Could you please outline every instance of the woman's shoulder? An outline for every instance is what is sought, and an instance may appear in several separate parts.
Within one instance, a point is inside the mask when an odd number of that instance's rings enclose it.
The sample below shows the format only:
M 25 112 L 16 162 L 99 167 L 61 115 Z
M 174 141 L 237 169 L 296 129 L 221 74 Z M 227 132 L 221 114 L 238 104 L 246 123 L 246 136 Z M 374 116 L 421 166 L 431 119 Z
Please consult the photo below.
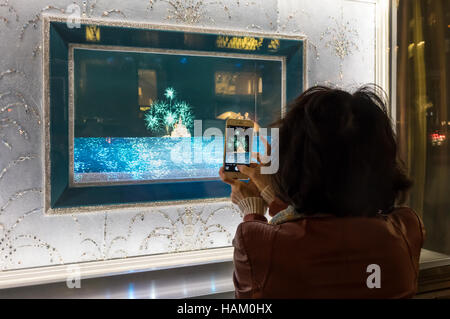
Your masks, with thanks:
M 423 224 L 421 218 L 418 213 L 413 210 L 412 208 L 405 206 L 399 206 L 401 207 L 396 207 L 391 210 L 388 214 L 381 214 L 384 216 L 396 222 L 405 226 L 414 225 L 421 225 Z
M 405 206 L 403 207 L 396 207 L 387 214 L 381 214 L 377 216 L 388 221 L 392 225 L 395 232 L 401 232 L 405 238 L 422 246 L 425 238 L 425 228 L 421 218 L 414 210 Z M 273 224 L 258 220 L 246 221 L 239 224 L 236 234 L 237 237 L 252 238 L 252 241 L 264 241 L 273 239 L 283 225 L 292 226 L 285 229 L 292 230 L 294 227 L 298 238 L 299 227 L 304 227 L 307 223 L 301 222 L 304 218 L 296 219 L 288 220 L 279 224 Z M 307 218 L 309 227 L 329 228 L 335 228 L 338 223 L 357 222 L 361 226 L 361 220 L 352 218 L 339 218 L 330 216 L 329 218 Z M 375 224 L 380 225 L 380 218 L 364 218 L 367 227 L 374 224 L 368 222 L 378 220 Z M 289 230 L 282 233 L 289 234 Z
M 425 228 L 422 220 L 418 213 L 409 207 L 404 206 L 394 208 L 389 214 L 383 215 L 388 219 L 404 234 L 406 238 L 415 239 L 418 245 L 422 246 L 425 238 Z
M 255 244 L 257 245 L 266 243 L 271 242 L 274 238 L 276 234 L 278 226 L 272 225 L 262 221 L 256 220 L 251 221 L 245 221 L 239 224 L 237 228 L 234 240 L 244 243 L 248 246 Z

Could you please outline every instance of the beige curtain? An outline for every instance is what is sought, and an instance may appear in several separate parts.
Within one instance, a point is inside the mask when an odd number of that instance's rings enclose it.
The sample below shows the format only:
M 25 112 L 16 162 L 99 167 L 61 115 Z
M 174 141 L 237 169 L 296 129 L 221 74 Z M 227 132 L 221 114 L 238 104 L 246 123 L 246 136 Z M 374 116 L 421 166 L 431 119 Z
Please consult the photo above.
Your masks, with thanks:
M 415 182 L 409 198 L 409 205 L 417 211 L 424 219 L 428 235 L 427 243 L 432 249 L 450 253 L 450 186 L 449 165 L 450 165 L 448 128 L 450 127 L 448 96 L 450 90 L 448 78 L 448 59 L 450 54 L 448 46 L 450 39 L 447 39 L 450 27 L 446 20 L 449 14 L 450 0 L 399 0 L 397 4 L 397 19 L 398 23 L 397 38 L 398 47 L 397 56 L 397 109 L 399 148 L 401 157 L 406 163 L 409 174 Z M 431 134 L 438 132 L 447 138 L 443 145 L 435 146 L 431 141 Z
M 423 23 L 422 0 L 404 0 L 399 2 L 399 17 L 400 27 L 398 75 L 398 104 L 400 113 L 400 130 L 399 134 L 401 138 L 402 152 L 402 158 L 406 161 L 409 175 L 414 179 L 415 185 L 410 195 L 410 205 L 418 211 L 422 215 L 423 207 L 426 165 L 426 118 L 427 96 L 426 73 L 424 48 L 425 44 L 423 32 Z

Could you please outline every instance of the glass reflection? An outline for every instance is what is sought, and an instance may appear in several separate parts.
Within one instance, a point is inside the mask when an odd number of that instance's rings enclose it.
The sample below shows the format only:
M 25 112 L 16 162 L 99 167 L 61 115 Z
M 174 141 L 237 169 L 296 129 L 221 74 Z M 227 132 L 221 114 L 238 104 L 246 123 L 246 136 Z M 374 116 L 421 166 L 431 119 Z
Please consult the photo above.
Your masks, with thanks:
M 218 171 L 223 161 L 223 136 L 203 138 L 194 134 L 194 120 L 201 120 L 200 134 L 211 128 L 218 128 L 223 132 L 226 119 L 234 117 L 253 119 L 259 126 L 266 127 L 281 114 L 282 60 L 234 56 L 169 54 L 150 52 L 109 51 L 92 48 L 74 48 L 74 100 L 73 181 L 78 184 L 199 179 L 218 179 Z M 200 161 L 196 158 L 196 154 L 201 154 Z
M 422 215 L 427 233 L 424 247 L 434 252 L 450 254 L 450 195 L 450 145 L 449 140 L 450 116 L 449 96 L 450 88 L 450 52 L 449 48 L 450 38 L 450 29 L 447 22 L 450 18 L 450 3 L 446 0 L 431 0 L 425 1 L 399 1 L 398 14 L 398 33 L 397 106 L 397 115 L 401 153 L 408 166 L 410 175 L 414 181 L 414 186 L 410 195 L 410 206 Z

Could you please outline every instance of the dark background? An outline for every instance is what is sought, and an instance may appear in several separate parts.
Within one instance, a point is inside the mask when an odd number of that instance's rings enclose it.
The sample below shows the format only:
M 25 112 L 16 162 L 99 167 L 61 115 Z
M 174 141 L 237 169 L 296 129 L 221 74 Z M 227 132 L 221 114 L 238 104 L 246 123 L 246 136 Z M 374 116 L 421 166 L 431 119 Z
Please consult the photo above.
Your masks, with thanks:
M 274 120 L 280 117 L 281 101 L 281 62 L 217 57 L 190 56 L 148 53 L 125 52 L 75 49 L 74 53 L 75 71 L 75 137 L 134 137 L 153 136 L 145 127 L 144 112 L 140 110 L 138 90 L 139 84 L 138 70 L 156 70 L 157 99 L 165 99 L 164 94 L 166 87 L 174 87 L 179 99 L 188 102 L 193 108 L 194 119 L 203 120 L 203 130 L 211 127 L 224 128 L 225 122 L 215 118 L 227 110 L 243 114 L 249 111 L 250 118 L 254 119 L 256 102 L 257 120 L 262 127 L 266 127 Z M 231 95 L 215 94 L 215 71 L 236 72 L 253 72 L 262 78 L 263 93 L 252 95 Z

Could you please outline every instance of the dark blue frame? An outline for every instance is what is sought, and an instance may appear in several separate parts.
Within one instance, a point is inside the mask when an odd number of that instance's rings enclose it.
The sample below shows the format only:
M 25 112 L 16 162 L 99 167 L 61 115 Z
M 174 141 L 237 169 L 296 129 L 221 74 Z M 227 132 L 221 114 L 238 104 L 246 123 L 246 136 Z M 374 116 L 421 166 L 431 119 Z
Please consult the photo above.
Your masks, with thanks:
M 86 40 L 85 31 L 86 26 L 96 25 L 100 29 L 101 39 L 94 45 L 112 45 L 117 46 L 188 50 L 250 54 L 284 56 L 286 60 L 286 100 L 290 101 L 304 90 L 304 64 L 305 40 L 299 37 L 272 36 L 261 34 L 245 33 L 245 36 L 263 39 L 262 46 L 256 51 L 250 51 L 224 48 L 218 49 L 215 44 L 218 36 L 224 34 L 220 31 L 186 29 L 180 30 L 175 28 L 167 30 L 153 25 L 132 27 L 117 26 L 110 22 L 83 20 L 80 28 L 69 28 L 66 23 L 59 18 L 46 17 L 44 22 L 45 42 L 44 60 L 44 66 L 49 68 L 43 72 L 48 75 L 45 82 L 46 104 L 47 137 L 46 162 L 46 211 L 62 209 L 113 205 L 140 204 L 158 202 L 199 200 L 228 197 L 231 189 L 219 180 L 169 182 L 141 184 L 71 187 L 69 183 L 69 123 L 68 110 L 69 104 L 68 87 L 69 83 L 68 52 L 70 43 L 83 44 L 93 44 Z M 182 40 L 186 33 L 191 37 L 200 37 L 202 41 L 192 41 L 192 43 L 202 43 L 201 47 L 187 47 Z M 268 47 L 272 40 L 278 41 L 279 46 L 276 50 Z M 229 36 L 240 36 L 230 31 Z

